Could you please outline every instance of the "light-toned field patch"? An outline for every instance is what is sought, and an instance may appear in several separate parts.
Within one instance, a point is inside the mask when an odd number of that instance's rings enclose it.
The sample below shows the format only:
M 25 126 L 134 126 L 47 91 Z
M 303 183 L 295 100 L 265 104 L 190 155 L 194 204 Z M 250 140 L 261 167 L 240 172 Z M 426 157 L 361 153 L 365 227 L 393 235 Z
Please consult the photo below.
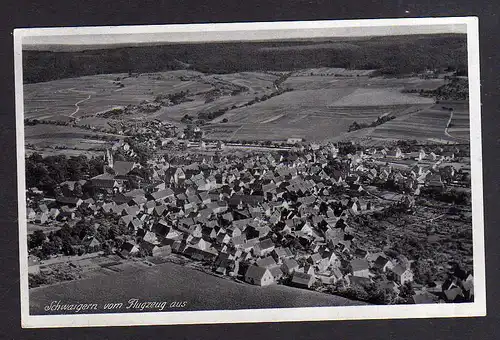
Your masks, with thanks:
M 409 78 L 403 88 L 409 90 L 413 89 L 420 90 L 418 89 L 429 90 L 433 90 L 445 84 L 447 82 L 442 78 L 431 79 Z
M 398 89 L 378 89 L 358 88 L 352 93 L 339 99 L 330 105 L 335 106 L 356 106 L 365 105 L 370 106 L 393 105 L 422 104 L 430 104 L 434 102 L 433 98 L 420 97 L 420 96 L 401 93 Z

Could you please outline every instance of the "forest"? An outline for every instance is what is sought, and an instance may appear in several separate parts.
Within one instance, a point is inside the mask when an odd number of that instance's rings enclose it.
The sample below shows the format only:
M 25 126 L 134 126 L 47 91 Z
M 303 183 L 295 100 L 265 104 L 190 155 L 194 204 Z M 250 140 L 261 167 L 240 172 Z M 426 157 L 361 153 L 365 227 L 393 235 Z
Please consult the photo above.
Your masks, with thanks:
M 453 69 L 463 73 L 467 65 L 466 36 L 457 34 L 437 34 L 431 35 L 391 36 L 350 39 L 348 43 L 341 40 L 314 41 L 244 42 L 189 44 L 153 45 L 99 49 L 91 49 L 80 51 L 52 51 L 49 46 L 44 50 L 23 50 L 23 74 L 25 83 L 31 83 L 96 74 L 131 72 L 155 72 L 189 68 L 206 73 L 230 73 L 248 71 L 290 71 L 298 69 L 317 67 L 341 67 L 351 69 L 377 69 L 377 74 L 394 76 L 432 69 Z

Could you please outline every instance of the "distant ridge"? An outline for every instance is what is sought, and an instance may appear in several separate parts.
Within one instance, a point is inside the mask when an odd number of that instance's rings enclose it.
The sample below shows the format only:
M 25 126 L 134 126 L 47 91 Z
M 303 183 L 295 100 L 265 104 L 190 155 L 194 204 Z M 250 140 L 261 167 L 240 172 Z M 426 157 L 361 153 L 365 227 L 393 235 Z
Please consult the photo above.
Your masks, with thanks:
M 230 73 L 244 71 L 285 71 L 304 68 L 319 67 L 340 67 L 362 69 L 378 69 L 381 74 L 394 75 L 421 71 L 428 68 L 435 68 L 452 66 L 456 68 L 467 68 L 466 36 L 462 34 L 433 34 L 431 35 L 419 35 L 322 39 L 299 39 L 283 41 L 171 44 L 157 43 L 136 44 L 124 46 L 68 45 L 36 45 L 36 50 L 32 50 L 35 46 L 24 46 L 23 59 L 24 83 L 31 83 L 96 74 L 132 72 L 154 72 L 188 68 L 207 73 Z

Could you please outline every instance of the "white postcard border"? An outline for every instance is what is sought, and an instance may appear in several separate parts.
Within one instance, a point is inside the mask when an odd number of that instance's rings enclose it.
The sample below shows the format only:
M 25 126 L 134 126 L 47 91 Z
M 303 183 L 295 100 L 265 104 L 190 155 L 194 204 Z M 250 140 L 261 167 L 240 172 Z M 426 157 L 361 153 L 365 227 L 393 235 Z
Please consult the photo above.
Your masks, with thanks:
M 115 26 L 15 29 L 14 34 L 16 108 L 17 175 L 18 187 L 19 239 L 21 306 L 21 322 L 23 328 L 157 325 L 180 324 L 200 324 L 303 321 L 376 319 L 427 318 L 486 316 L 483 191 L 482 164 L 479 61 L 479 37 L 477 17 L 445 17 L 436 18 L 375 19 L 351 20 L 238 23 L 137 26 Z M 265 309 L 134 313 L 55 315 L 30 315 L 28 281 L 25 174 L 24 119 L 22 52 L 22 37 L 43 36 L 57 36 L 103 34 L 119 34 L 179 32 L 220 32 L 222 40 L 228 41 L 227 33 L 241 37 L 241 32 L 251 40 L 258 39 L 251 32 L 272 30 L 274 39 L 306 38 L 311 36 L 311 31 L 323 29 L 345 27 L 379 27 L 395 25 L 405 26 L 454 25 L 467 25 L 467 36 L 470 107 L 470 133 L 473 224 L 473 248 L 475 299 L 472 303 L 375 306 L 349 306 Z

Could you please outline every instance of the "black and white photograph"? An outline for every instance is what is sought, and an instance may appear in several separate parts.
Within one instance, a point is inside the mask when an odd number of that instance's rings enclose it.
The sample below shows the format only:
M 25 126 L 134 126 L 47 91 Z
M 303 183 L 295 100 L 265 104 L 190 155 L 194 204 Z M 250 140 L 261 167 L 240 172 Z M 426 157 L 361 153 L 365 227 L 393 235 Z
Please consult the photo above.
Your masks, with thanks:
M 478 31 L 478 19 L 470 17 L 395 19 L 16 29 L 15 46 L 21 305 L 23 327 L 105 326 L 447 317 L 486 315 Z

